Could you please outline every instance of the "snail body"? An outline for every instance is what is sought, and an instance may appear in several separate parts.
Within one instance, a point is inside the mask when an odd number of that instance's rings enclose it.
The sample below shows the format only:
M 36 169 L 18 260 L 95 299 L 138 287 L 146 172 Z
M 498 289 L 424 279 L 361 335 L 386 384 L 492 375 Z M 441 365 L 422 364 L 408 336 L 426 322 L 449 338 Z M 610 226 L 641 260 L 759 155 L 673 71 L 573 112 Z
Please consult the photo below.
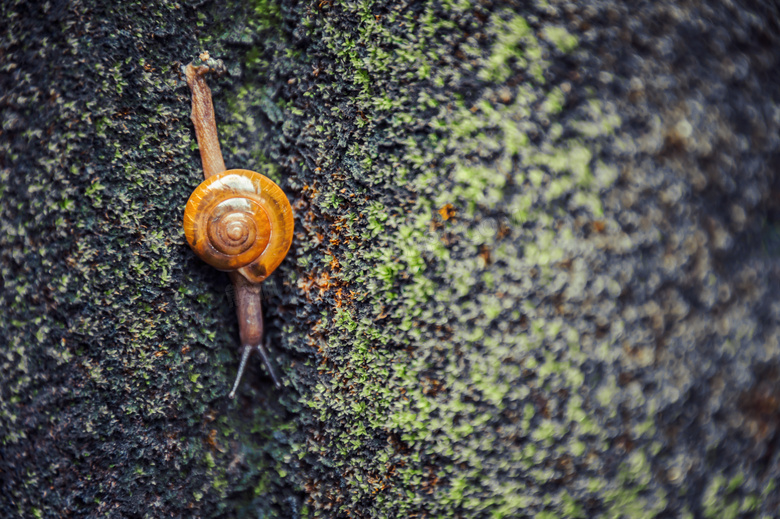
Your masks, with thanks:
M 226 170 L 219 144 L 210 90 L 203 77 L 211 68 L 189 64 L 185 70 L 187 83 L 192 93 L 192 111 L 191 116 L 200 150 L 205 180 L 192 193 L 186 205 L 183 222 L 185 236 L 190 246 L 199 257 L 217 269 L 228 272 L 235 289 L 242 353 L 238 374 L 229 396 L 234 397 L 250 355 L 255 350 L 261 355 L 276 386 L 280 386 L 264 346 L 264 327 L 260 284 L 279 266 L 291 246 L 293 233 L 293 217 L 291 205 L 280 187 L 264 175 L 245 169 Z M 208 54 L 204 53 L 200 58 L 208 60 Z

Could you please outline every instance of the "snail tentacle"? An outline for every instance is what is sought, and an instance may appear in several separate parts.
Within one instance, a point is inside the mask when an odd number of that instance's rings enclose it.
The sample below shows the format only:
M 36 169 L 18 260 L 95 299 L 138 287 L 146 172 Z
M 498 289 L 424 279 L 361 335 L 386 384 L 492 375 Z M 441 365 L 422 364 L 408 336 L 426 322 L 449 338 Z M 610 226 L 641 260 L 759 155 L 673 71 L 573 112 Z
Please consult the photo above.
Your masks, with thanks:
M 252 347 L 245 344 L 242 348 L 242 355 L 237 375 L 233 386 L 231 391 L 228 395 L 230 399 L 234 398 L 242 377 L 245 370 L 248 359 L 252 351 Z
M 239 386 L 247 365 L 251 353 L 256 350 L 260 355 L 276 388 L 281 388 L 281 382 L 277 376 L 267 352 L 266 348 L 261 343 L 256 345 L 244 345 L 242 348 L 242 354 L 240 363 L 234 384 L 228 396 L 233 399 Z
M 268 354 L 267 348 L 261 343 L 255 347 L 261 356 L 270 376 L 273 381 L 276 388 L 281 388 L 281 383 L 277 376 L 272 363 Z

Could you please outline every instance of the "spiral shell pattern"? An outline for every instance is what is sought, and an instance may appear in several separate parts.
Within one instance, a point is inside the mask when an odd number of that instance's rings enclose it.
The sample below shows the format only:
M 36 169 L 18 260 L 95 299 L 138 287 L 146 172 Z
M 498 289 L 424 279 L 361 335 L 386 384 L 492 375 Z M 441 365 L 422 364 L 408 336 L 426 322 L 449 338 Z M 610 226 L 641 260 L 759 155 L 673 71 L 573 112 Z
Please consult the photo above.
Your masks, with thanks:
M 248 170 L 234 169 L 211 176 L 199 185 L 190 197 L 186 206 L 183 223 L 186 238 L 190 246 L 199 257 L 214 267 L 224 271 L 238 270 L 251 282 L 260 282 L 272 273 L 286 256 L 292 241 L 293 227 L 292 208 L 287 198 L 278 185 L 263 175 Z

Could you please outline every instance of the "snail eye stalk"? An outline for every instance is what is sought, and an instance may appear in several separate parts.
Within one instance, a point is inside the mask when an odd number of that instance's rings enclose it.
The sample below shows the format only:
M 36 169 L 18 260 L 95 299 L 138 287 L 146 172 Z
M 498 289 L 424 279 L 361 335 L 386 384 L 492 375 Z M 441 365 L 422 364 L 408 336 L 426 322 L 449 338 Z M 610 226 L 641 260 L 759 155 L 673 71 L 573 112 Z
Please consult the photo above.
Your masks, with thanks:
M 242 354 L 240 363 L 234 384 L 231 391 L 228 395 L 230 399 L 234 398 L 246 368 L 247 362 L 253 351 L 256 350 L 260 355 L 276 387 L 281 389 L 281 384 L 276 374 L 265 347 L 261 344 L 253 346 L 251 345 L 244 345 L 242 348 Z
M 244 345 L 240 363 L 237 375 L 232 389 L 228 396 L 232 400 L 235 396 L 235 394 L 246 367 L 247 361 L 252 352 L 252 348 L 248 345 Z

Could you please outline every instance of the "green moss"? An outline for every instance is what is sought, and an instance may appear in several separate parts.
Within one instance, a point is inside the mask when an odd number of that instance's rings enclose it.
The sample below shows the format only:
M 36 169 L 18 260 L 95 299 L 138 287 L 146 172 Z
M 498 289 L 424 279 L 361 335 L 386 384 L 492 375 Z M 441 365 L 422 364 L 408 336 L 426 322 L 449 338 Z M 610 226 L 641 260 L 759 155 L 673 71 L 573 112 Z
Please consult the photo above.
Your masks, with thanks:
M 308 16 L 306 25 L 313 45 L 304 55 L 276 55 L 274 69 L 302 70 L 314 85 L 338 77 L 338 82 L 316 89 L 325 106 L 311 111 L 282 102 L 283 115 L 271 116 L 307 130 L 298 139 L 302 157 L 318 165 L 319 173 L 304 159 L 294 176 L 282 180 L 295 185 L 315 185 L 319 218 L 350 224 L 335 231 L 319 225 L 303 226 L 306 237 L 317 233 L 350 243 L 344 248 L 301 244 L 296 262 L 300 266 L 323 265 L 329 276 L 357 295 L 346 309 L 318 299 L 333 289 L 313 294 L 322 309 L 312 313 L 313 331 L 328 330 L 320 345 L 318 381 L 301 394 L 301 403 L 313 411 L 321 432 L 316 441 L 309 436 L 297 457 L 305 461 L 306 453 L 352 476 L 334 481 L 315 464 L 321 487 L 307 494 L 315 512 L 337 496 L 344 511 L 370 498 L 375 516 L 400 515 L 422 510 L 447 518 L 457 511 L 491 510 L 494 517 L 508 516 L 520 509 L 582 518 L 582 503 L 568 493 L 537 500 L 517 493 L 523 484 L 497 492 L 504 470 L 519 474 L 562 451 L 578 458 L 587 454 L 588 437 L 605 435 L 578 396 L 559 403 L 567 413 L 547 419 L 532 404 L 528 386 L 515 384 L 523 368 L 543 393 L 565 389 L 574 395 L 584 382 L 578 332 L 531 306 L 524 310 L 532 320 L 531 344 L 516 350 L 517 334 L 503 335 L 498 327 L 515 302 L 494 292 L 514 273 L 537 269 L 552 280 L 558 263 L 581 247 L 559 200 L 595 218 L 602 214 L 598 195 L 604 183 L 594 182 L 593 164 L 603 132 L 578 131 L 578 120 L 550 126 L 550 139 L 532 147 L 527 134 L 540 132 L 538 117 L 557 119 L 568 99 L 561 85 L 546 86 L 549 49 L 537 39 L 526 20 L 512 13 L 493 13 L 486 24 L 492 43 L 489 47 L 463 46 L 471 61 L 463 66 L 485 82 L 477 99 L 453 101 L 436 88 L 459 81 L 451 69 L 427 65 L 437 56 L 447 55 L 446 37 L 454 29 L 454 18 L 428 15 L 424 20 L 395 12 L 378 16 L 365 3 L 341 4 L 340 16 L 355 16 L 357 30 L 347 32 L 330 17 Z M 518 459 L 504 443 L 492 417 L 519 404 L 524 408 L 521 433 L 527 440 Z M 512 220 L 529 228 L 513 227 L 501 247 L 495 247 L 499 227 L 479 215 L 510 207 Z M 535 80 L 510 89 L 510 103 L 498 103 L 493 90 L 523 71 Z M 235 106 L 245 119 L 263 106 L 263 98 L 242 89 Z M 634 476 L 625 478 L 625 506 L 642 506 Z M 575 47 L 564 32 L 553 30 L 544 37 L 566 53 Z M 583 104 L 583 120 L 604 126 L 596 106 Z M 311 76 L 309 59 L 327 61 L 327 77 Z M 532 469 L 530 481 L 549 481 L 556 470 Z M 410 134 L 404 130 L 424 118 L 428 133 Z M 396 146 L 377 153 L 377 136 L 395 141 Z M 456 236 L 459 250 L 457 262 L 444 234 Z M 442 323 L 450 339 L 442 341 L 431 326 Z M 394 197 L 375 200 L 370 194 L 400 189 Z M 437 211 L 450 203 L 455 215 L 444 220 Z M 406 33 L 391 32 L 392 22 L 403 20 Z M 390 444 L 369 447 L 377 436 L 390 438 Z M 609 166 L 600 164 L 599 175 L 609 180 Z M 479 255 L 482 246 L 491 247 L 489 261 Z M 290 343 L 306 341 L 291 329 Z M 479 294 L 481 304 L 469 304 L 468 295 Z M 261 156 L 274 157 L 274 143 Z M 413 82 L 401 92 L 399 80 Z M 606 393 L 602 405 L 611 406 Z M 298 279 L 312 275 L 302 270 Z
M 543 31 L 544 37 L 555 45 L 559 51 L 566 53 L 570 52 L 576 48 L 578 44 L 577 38 L 562 27 L 552 26 L 546 26 Z

